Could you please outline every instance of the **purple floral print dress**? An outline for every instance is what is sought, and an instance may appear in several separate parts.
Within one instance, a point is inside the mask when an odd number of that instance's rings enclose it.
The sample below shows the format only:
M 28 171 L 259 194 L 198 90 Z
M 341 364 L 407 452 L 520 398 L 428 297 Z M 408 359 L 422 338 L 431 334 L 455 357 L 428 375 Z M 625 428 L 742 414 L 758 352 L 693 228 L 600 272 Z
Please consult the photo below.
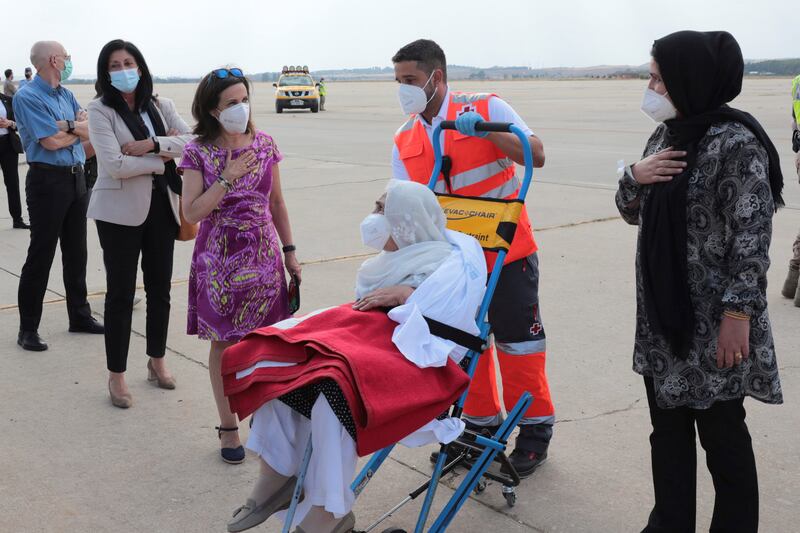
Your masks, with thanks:
M 216 208 L 201 222 L 195 244 L 189 278 L 187 333 L 210 341 L 238 341 L 251 330 L 269 325 L 289 317 L 286 280 L 279 241 L 269 208 L 269 198 L 272 185 L 272 165 L 281 161 L 282 157 L 272 137 L 258 131 L 251 146 L 260 162 L 254 170 L 238 179 Z M 205 190 L 213 185 L 224 168 L 228 151 L 216 146 L 192 141 L 185 146 L 179 168 L 195 170 L 202 172 Z M 232 159 L 248 148 L 232 150 Z

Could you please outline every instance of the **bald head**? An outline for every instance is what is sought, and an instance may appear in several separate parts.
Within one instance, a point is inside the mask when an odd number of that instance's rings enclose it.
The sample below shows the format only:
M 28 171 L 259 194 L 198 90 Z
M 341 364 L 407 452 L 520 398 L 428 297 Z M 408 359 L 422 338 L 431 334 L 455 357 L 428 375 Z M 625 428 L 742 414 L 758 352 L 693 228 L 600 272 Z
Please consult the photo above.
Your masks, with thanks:
M 30 58 L 31 62 L 38 71 L 41 71 L 46 68 L 49 62 L 50 58 L 56 55 L 66 55 L 66 50 L 58 41 L 39 41 L 34 44 L 31 49 Z

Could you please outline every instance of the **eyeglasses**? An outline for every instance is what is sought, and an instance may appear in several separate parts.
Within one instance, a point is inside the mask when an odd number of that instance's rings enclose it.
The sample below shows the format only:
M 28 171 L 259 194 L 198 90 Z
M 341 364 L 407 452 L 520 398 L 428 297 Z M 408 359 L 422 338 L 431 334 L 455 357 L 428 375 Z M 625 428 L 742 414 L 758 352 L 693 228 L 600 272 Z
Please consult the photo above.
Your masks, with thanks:
M 244 75 L 241 69 L 237 68 L 233 68 L 229 69 L 225 68 L 222 68 L 211 71 L 213 76 L 219 79 L 226 79 L 230 75 L 239 78 L 244 78 Z

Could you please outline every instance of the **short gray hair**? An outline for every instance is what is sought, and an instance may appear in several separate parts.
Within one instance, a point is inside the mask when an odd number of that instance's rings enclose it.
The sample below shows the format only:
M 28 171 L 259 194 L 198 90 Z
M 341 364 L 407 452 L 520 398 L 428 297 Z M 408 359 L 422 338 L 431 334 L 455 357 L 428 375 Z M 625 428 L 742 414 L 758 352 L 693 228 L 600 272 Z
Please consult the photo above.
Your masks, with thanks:
M 38 71 L 49 58 L 56 53 L 60 53 L 63 47 L 58 41 L 38 41 L 32 46 L 30 54 L 30 61 Z

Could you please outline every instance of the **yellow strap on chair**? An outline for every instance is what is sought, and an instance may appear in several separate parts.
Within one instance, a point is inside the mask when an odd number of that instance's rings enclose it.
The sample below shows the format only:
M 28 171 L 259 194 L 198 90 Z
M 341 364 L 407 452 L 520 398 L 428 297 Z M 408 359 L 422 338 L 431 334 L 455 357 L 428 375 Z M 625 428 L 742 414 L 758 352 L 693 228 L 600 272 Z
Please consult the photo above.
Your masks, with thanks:
M 522 200 L 507 200 L 484 198 L 473 198 L 454 195 L 436 194 L 447 219 L 447 227 L 452 230 L 468 234 L 475 238 L 484 250 L 492 251 L 509 250 L 524 204 Z

